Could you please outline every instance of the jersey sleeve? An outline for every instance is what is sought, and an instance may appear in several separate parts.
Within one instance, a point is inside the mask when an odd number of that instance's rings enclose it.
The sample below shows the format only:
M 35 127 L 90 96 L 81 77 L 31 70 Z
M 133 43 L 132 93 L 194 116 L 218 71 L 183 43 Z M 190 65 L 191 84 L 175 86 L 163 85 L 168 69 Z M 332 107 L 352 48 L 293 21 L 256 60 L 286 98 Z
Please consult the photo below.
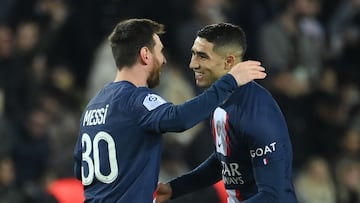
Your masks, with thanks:
M 252 162 L 254 166 L 262 166 L 266 165 L 271 162 L 276 161 L 283 160 L 285 156 L 287 145 L 288 143 L 286 142 L 289 136 L 287 126 L 284 118 L 278 106 L 274 103 L 273 105 L 268 105 L 268 107 L 263 107 L 259 108 L 257 115 L 251 118 L 251 121 L 249 120 L 246 131 L 247 136 L 249 144 L 249 150 Z
M 198 96 L 180 105 L 176 105 L 167 102 L 154 92 L 145 92 L 145 91 L 135 95 L 134 103 L 133 108 L 134 115 L 139 125 L 145 129 L 161 133 L 166 132 L 180 132 L 190 128 L 201 121 L 207 118 L 215 108 L 226 100 L 237 87 L 237 83 L 231 74 L 227 74 L 217 81 L 208 89 Z
M 245 203 L 262 202 L 278 202 L 280 197 L 285 190 L 286 170 L 286 156 L 293 152 L 287 150 L 290 143 L 287 142 L 289 136 L 287 126 L 285 120 L 279 107 L 273 100 L 264 98 L 263 103 L 255 112 L 248 124 L 246 136 L 248 137 L 249 150 L 252 162 L 254 176 L 258 189 L 258 193 L 244 202 Z
M 170 181 L 169 182 L 171 186 L 172 190 L 172 199 L 174 199 L 181 196 L 208 186 L 212 185 L 221 180 L 221 165 L 219 161 L 216 157 L 215 153 L 211 154 L 203 163 L 193 170 L 185 174 Z
M 258 190 L 257 194 L 246 200 L 241 203 L 254 203 L 263 202 L 274 203 L 278 203 L 282 194 L 284 190 L 285 183 L 284 182 L 285 178 L 283 178 L 285 171 L 285 165 L 283 160 L 279 160 L 270 163 L 265 166 L 261 166 L 255 167 L 253 169 L 255 179 Z

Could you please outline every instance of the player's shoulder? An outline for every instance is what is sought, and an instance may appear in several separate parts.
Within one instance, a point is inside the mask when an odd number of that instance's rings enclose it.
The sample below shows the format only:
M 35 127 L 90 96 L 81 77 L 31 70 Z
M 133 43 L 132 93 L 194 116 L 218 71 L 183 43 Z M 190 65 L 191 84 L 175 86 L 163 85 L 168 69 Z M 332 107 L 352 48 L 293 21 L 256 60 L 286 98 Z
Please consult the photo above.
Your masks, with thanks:
M 123 96 L 125 96 L 125 94 L 129 94 L 132 90 L 133 88 L 131 84 L 125 81 L 118 81 L 120 82 L 115 82 L 107 83 L 102 89 L 98 91 L 96 95 L 90 100 L 89 104 L 101 102 L 107 100 L 109 100 L 116 99 L 120 93 Z
M 138 106 L 144 106 L 150 111 L 167 102 L 157 93 L 153 90 L 149 88 L 145 87 L 137 87 L 131 83 L 127 81 L 121 81 L 119 82 L 113 82 L 108 84 L 101 90 L 99 92 L 88 104 L 91 105 L 97 103 L 121 103 L 122 108 L 132 108 Z
M 258 83 L 254 81 L 253 81 L 239 87 L 236 92 L 237 97 L 244 97 L 257 99 L 256 98 L 260 99 L 271 98 L 272 98 L 272 96 L 270 92 L 264 87 Z
M 136 87 L 134 86 L 128 96 L 129 98 L 129 104 L 136 106 L 139 105 L 139 106 L 143 106 L 149 111 L 150 111 L 156 108 L 165 103 L 167 103 L 167 101 L 161 97 L 158 93 L 151 89 L 146 87 Z
M 261 109 L 265 109 L 277 107 L 277 103 L 276 101 L 270 92 L 265 88 L 259 84 L 255 82 L 251 82 L 241 87 L 231 96 L 227 103 L 230 105 L 232 104 L 236 106 L 240 107 L 241 111 L 253 111 L 254 108 Z
M 257 92 L 266 93 L 266 95 L 269 91 L 263 86 L 255 81 L 251 81 L 253 82 L 249 82 L 249 87 L 253 90 Z

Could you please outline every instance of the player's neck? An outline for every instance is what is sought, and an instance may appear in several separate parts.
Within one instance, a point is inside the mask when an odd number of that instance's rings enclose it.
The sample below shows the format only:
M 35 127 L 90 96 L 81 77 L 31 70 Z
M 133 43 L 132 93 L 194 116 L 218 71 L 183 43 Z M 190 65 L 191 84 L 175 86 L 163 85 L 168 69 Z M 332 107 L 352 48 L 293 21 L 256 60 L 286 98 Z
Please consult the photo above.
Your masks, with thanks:
M 141 67 L 133 66 L 135 67 L 127 68 L 123 68 L 120 72 L 118 69 L 116 77 L 114 81 L 114 82 L 123 81 L 127 81 L 133 84 L 137 87 L 147 87 L 147 78 L 146 71 L 142 70 Z

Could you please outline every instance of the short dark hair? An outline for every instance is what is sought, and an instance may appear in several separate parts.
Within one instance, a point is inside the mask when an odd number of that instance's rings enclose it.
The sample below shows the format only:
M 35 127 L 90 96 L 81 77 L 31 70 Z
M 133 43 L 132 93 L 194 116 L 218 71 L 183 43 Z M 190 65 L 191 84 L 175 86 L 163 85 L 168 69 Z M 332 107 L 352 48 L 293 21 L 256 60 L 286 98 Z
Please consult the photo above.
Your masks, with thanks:
M 246 37 L 245 33 L 242 29 L 242 28 L 236 25 L 228 23 L 217 23 L 219 24 L 214 24 L 208 25 L 204 27 L 198 31 L 197 36 L 201 38 L 204 38 L 209 42 L 214 44 L 214 50 L 216 53 L 219 49 L 227 47 L 233 47 L 239 51 L 240 51 L 240 55 L 239 57 L 243 58 L 244 55 L 247 48 L 246 41 Z
M 120 69 L 124 66 L 130 66 L 134 64 L 141 48 L 145 46 L 151 50 L 155 47 L 155 42 L 152 35 L 156 34 L 160 35 L 164 33 L 164 25 L 149 19 L 126 19 L 118 23 L 109 37 L 110 44 L 112 49 L 113 56 L 115 60 L 116 66 Z

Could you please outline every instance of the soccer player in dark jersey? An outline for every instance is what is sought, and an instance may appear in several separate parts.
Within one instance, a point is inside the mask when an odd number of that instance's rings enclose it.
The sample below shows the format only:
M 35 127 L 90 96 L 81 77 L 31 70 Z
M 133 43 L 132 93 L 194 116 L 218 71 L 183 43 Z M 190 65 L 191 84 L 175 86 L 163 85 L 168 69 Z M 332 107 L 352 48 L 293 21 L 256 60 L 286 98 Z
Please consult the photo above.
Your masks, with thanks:
M 292 181 L 292 148 L 286 123 L 283 115 L 278 105 L 269 92 L 254 81 L 236 89 L 229 99 L 213 111 L 211 118 L 211 125 L 214 143 L 214 153 L 195 169 L 166 183 L 159 183 L 156 202 L 159 203 L 169 199 L 174 199 L 180 196 L 204 187 L 209 186 L 222 180 L 226 190 L 228 203 L 293 203 L 297 202 Z M 246 49 L 246 40 L 245 35 L 241 28 L 228 22 L 206 26 L 199 31 L 192 47 L 192 55 L 190 67 L 194 72 L 197 85 L 201 87 L 208 87 L 219 78 L 228 73 L 236 63 L 242 60 Z
M 236 88 L 255 79 L 263 79 L 266 75 L 259 61 L 249 61 L 240 63 L 230 72 L 221 78 L 204 93 L 180 105 L 175 105 L 162 99 L 157 93 L 152 90 L 159 82 L 161 68 L 166 62 L 163 52 L 163 46 L 159 37 L 164 31 L 164 25 L 148 19 L 128 19 L 117 24 L 109 38 L 110 43 L 118 71 L 115 80 L 103 87 L 95 97 L 90 100 L 80 120 L 79 136 L 74 150 L 75 168 L 75 176 L 81 180 L 85 191 L 85 202 L 95 203 L 100 202 L 123 203 L 149 203 L 153 201 L 153 195 L 157 186 L 162 148 L 162 133 L 170 131 L 176 132 L 185 130 L 206 119 L 217 106 L 227 99 Z

